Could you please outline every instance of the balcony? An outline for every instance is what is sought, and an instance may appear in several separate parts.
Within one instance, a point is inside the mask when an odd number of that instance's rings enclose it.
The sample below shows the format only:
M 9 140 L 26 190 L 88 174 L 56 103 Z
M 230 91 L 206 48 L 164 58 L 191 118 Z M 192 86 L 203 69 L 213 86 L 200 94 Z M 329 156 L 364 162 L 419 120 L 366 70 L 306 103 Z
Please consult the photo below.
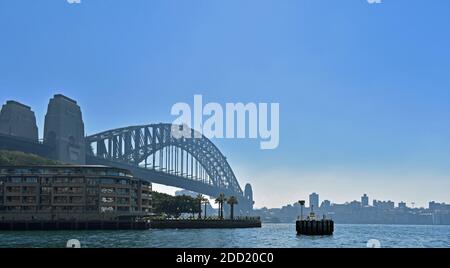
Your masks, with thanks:
M 22 195 L 26 196 L 27 195 L 36 195 L 37 193 L 37 191 L 33 190 L 35 191 L 22 191 Z
M 5 205 L 8 206 L 19 206 L 23 203 L 19 200 L 6 200 Z

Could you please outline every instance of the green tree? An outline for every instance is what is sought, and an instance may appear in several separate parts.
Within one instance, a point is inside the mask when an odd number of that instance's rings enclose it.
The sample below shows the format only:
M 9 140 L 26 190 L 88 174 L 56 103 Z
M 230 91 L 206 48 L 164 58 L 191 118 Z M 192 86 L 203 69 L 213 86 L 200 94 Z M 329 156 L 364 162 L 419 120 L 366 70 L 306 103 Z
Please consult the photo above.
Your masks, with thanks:
M 197 213 L 199 210 L 196 199 L 192 197 L 183 195 L 184 196 L 173 196 L 163 193 L 153 192 L 152 194 L 154 207 L 152 211 L 156 214 L 166 214 L 172 216 L 176 218 L 180 217 L 184 213 Z
M 205 202 L 209 200 L 205 198 L 202 194 L 198 194 L 196 198 L 196 200 L 198 203 L 198 218 L 201 219 L 202 205 L 203 203 L 207 203 Z M 206 205 L 205 207 L 205 213 L 206 213 Z M 206 218 L 206 214 L 205 214 L 205 218 Z
M 219 215 L 218 215 L 220 219 L 223 219 L 223 206 L 227 199 L 226 198 L 224 194 L 222 192 L 219 196 L 219 197 L 216 198 L 215 203 L 218 204 L 219 204 Z
M 230 205 L 230 217 L 233 221 L 234 217 L 234 206 L 239 203 L 238 202 L 237 198 L 234 196 L 230 196 L 227 200 L 227 204 Z
M 29 165 L 56 165 L 61 164 L 60 162 L 48 159 L 32 154 L 25 153 L 16 151 L 12 151 L 0 150 L 0 166 L 6 166 Z

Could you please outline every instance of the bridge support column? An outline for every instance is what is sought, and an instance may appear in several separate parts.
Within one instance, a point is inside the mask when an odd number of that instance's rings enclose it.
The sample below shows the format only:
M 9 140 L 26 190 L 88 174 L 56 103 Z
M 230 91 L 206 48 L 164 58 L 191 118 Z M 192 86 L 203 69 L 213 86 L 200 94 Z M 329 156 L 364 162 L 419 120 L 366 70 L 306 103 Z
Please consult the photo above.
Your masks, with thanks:
M 0 114 L 0 134 L 28 139 L 37 143 L 38 139 L 38 128 L 37 128 L 35 115 L 29 106 L 27 106 L 15 101 L 8 101 L 2 108 Z
M 81 110 L 76 101 L 73 100 L 65 96 L 58 94 L 51 99 L 48 106 L 48 110 L 45 118 L 44 139 L 45 143 L 54 147 L 55 148 L 52 155 L 54 159 L 65 163 L 78 164 L 85 164 L 85 154 L 86 147 L 84 135 L 84 123 L 83 123 Z

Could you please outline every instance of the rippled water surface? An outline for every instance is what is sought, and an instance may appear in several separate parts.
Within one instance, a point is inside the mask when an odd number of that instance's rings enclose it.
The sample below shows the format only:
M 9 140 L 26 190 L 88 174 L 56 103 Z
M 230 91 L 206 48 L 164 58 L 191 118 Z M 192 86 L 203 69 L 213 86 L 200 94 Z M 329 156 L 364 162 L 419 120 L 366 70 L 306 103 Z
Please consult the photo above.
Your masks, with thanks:
M 65 247 L 67 240 L 72 239 L 78 239 L 84 247 L 189 247 L 248 247 L 252 248 L 259 247 L 366 247 L 367 240 L 374 239 L 379 240 L 382 247 L 450 247 L 450 226 L 416 226 L 394 225 L 336 225 L 334 235 L 327 237 L 313 237 L 297 236 L 295 230 L 295 224 L 263 224 L 263 228 L 247 229 L 211 229 L 189 230 L 157 230 L 135 231 L 54 231 L 0 232 L 0 247 Z

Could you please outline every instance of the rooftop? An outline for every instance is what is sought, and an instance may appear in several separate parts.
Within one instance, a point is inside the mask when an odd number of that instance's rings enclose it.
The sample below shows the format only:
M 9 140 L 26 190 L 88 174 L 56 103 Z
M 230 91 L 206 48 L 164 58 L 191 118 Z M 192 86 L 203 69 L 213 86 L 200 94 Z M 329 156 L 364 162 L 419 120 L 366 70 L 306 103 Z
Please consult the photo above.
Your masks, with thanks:
M 57 98 L 61 98 L 66 100 L 75 104 L 76 104 L 78 103 L 74 100 L 68 97 L 61 94 L 55 94 L 54 96 L 55 100 Z
M 30 168 L 28 169 L 45 168 L 49 168 L 47 169 L 56 168 L 103 168 L 119 170 L 124 171 L 128 173 L 130 173 L 130 171 L 126 169 L 113 167 L 101 165 L 0 165 L 0 169 L 25 169 Z
M 9 100 L 5 103 L 8 105 L 14 105 L 19 106 L 23 108 L 25 108 L 29 110 L 31 110 L 31 107 L 23 104 L 14 100 Z

